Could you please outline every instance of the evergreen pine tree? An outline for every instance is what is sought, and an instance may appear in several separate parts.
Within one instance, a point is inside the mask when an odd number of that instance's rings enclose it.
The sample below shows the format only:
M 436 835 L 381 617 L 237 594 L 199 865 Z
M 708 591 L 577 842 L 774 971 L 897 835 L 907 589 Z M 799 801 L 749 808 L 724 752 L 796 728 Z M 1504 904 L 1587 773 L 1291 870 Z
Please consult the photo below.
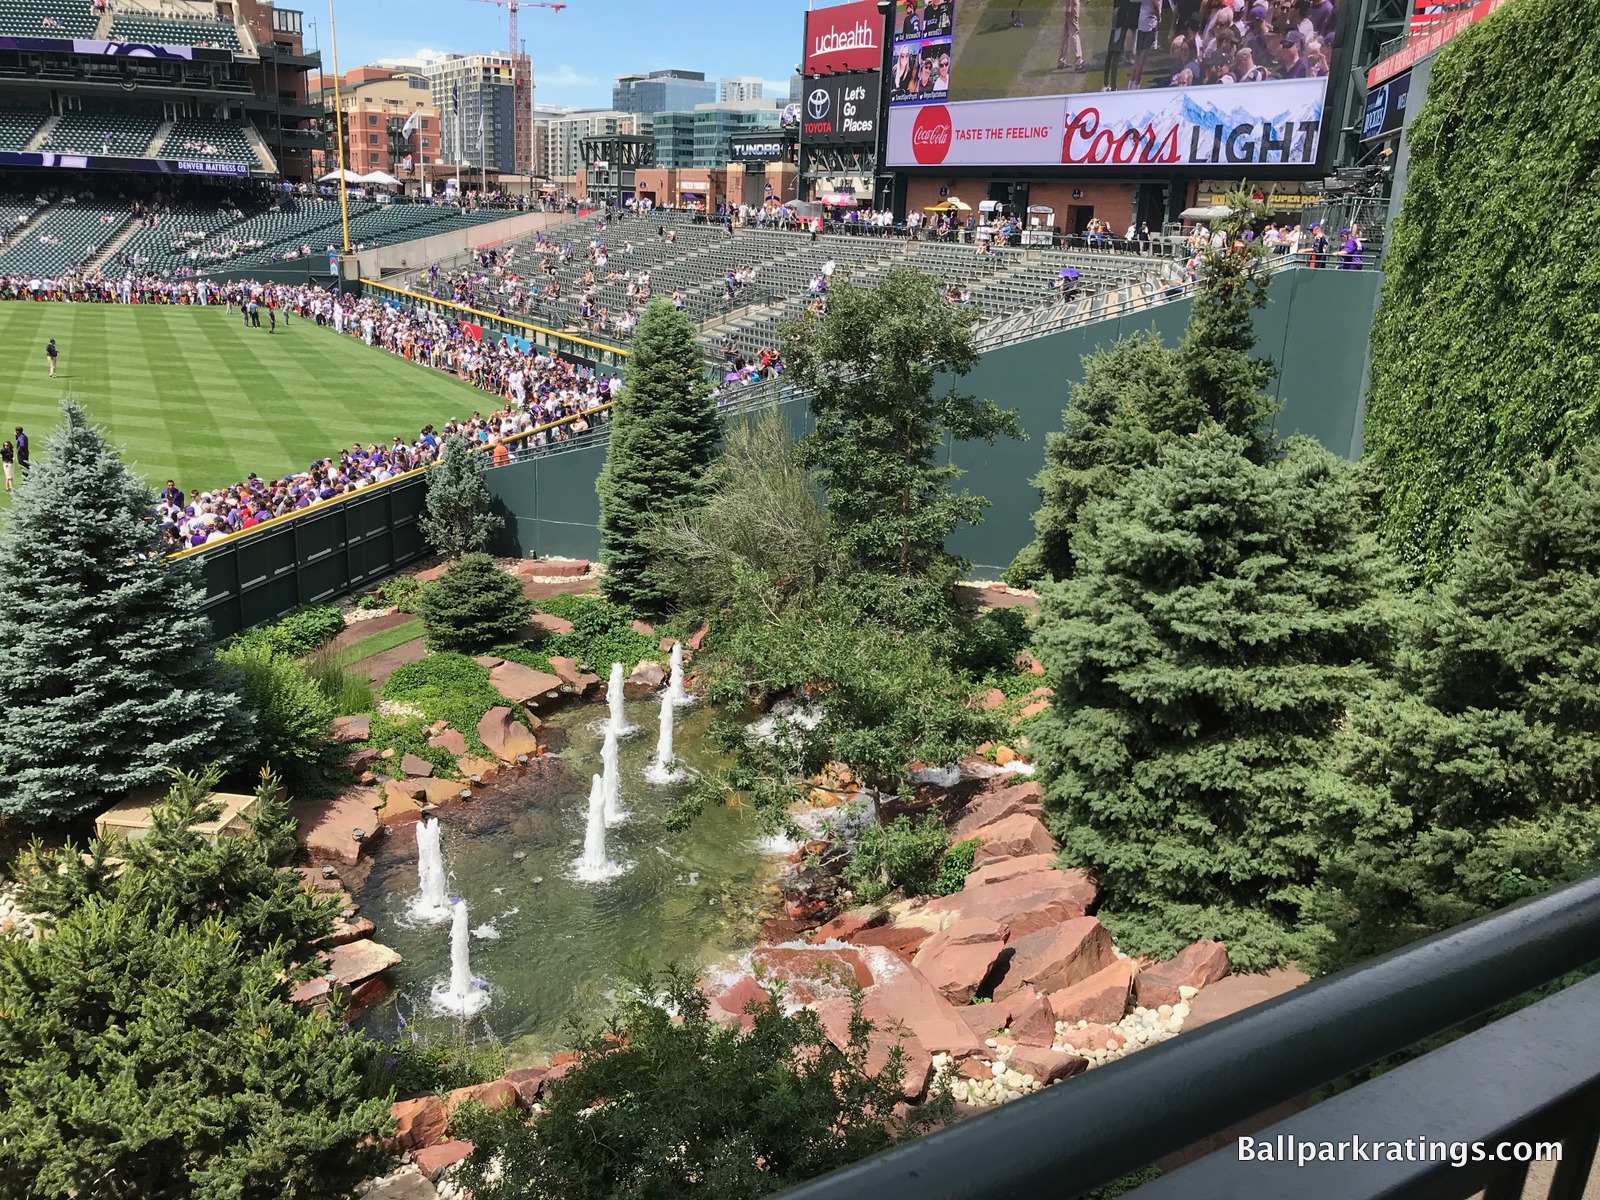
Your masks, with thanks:
M 195 565 L 165 557 L 152 511 L 154 496 L 126 467 L 76 403 L 63 400 L 64 423 L 50 435 L 47 452 L 18 496 L 0 540 L 8 577 L 0 597 L 0 703 L 0 813 L 29 823 L 65 818 L 114 799 L 134 788 L 163 780 L 167 768 L 235 758 L 254 744 L 247 716 L 220 681 Z
M 447 558 L 455 559 L 484 549 L 490 537 L 502 527 L 504 520 L 490 511 L 492 502 L 484 480 L 485 456 L 474 452 L 465 436 L 454 435 L 445 439 L 438 461 L 427 473 L 426 510 L 419 523 L 431 547 Z
M 1153 463 L 1158 447 L 1172 435 L 1189 435 L 1210 424 L 1245 440 L 1251 461 L 1264 462 L 1277 451 L 1271 421 L 1277 406 L 1265 390 L 1275 371 L 1270 360 L 1253 357 L 1256 341 L 1252 313 L 1266 303 L 1268 278 L 1262 245 L 1242 235 L 1263 208 L 1242 191 L 1229 196 L 1232 214 L 1215 225 L 1221 243 L 1202 252 L 1193 304 L 1184 337 L 1176 348 L 1164 347 L 1155 333 L 1133 335 L 1083 358 L 1084 378 L 1073 386 L 1061 433 L 1046 435 L 1046 465 L 1033 482 L 1041 493 L 1041 506 L 1035 514 L 1036 537 L 1012 565 L 1007 578 L 1018 585 L 1070 576 L 1073 567 L 1071 540 L 1083 503 L 1117 489 L 1133 469 Z
M 1315 911 L 1333 936 L 1316 960 L 1325 969 L 1348 964 L 1587 874 L 1600 862 L 1600 657 L 1600 455 L 1592 446 L 1567 474 L 1540 464 L 1485 513 L 1445 584 L 1421 603 L 1394 686 L 1353 712 L 1342 742 L 1346 755 L 1339 788 L 1329 796 L 1324 830 L 1327 864 Z
M 720 425 L 692 323 L 669 304 L 661 300 L 646 307 L 632 342 L 624 387 L 612 410 L 612 424 L 606 461 L 596 484 L 600 502 L 601 559 L 605 569 L 600 588 L 609 600 L 643 616 L 661 616 L 669 605 L 664 586 L 651 566 L 653 529 L 670 514 L 698 503 L 705 491 L 705 475 L 720 442 Z
M 960 523 L 976 524 L 987 501 L 951 486 L 960 471 L 943 460 L 944 439 L 993 441 L 999 436 L 1022 436 L 1016 413 L 951 389 L 935 394 L 937 375 L 965 375 L 978 361 L 972 331 L 979 314 L 947 303 L 938 280 L 914 268 L 896 266 L 871 290 L 841 280 L 830 286 L 826 316 L 808 315 L 785 325 L 782 344 L 787 378 L 810 390 L 815 429 L 800 445 L 801 459 L 827 494 L 828 515 L 844 552 L 859 568 L 903 577 L 918 576 L 945 562 L 944 540 Z
M 1316 865 L 1315 822 L 1308 797 L 1319 785 L 1331 738 L 1352 696 L 1370 688 L 1373 662 L 1386 651 L 1384 572 L 1352 468 L 1306 440 L 1291 441 L 1282 460 L 1266 466 L 1249 461 L 1249 442 L 1211 428 L 1163 446 L 1155 465 L 1136 472 L 1115 495 L 1085 505 L 1072 547 L 1077 569 L 1068 581 L 1045 588 L 1037 641 L 1057 697 L 1032 734 L 1044 770 L 1051 823 L 1068 861 L 1092 868 L 1102 886 L 1101 916 L 1129 952 L 1165 955 L 1198 937 L 1221 937 L 1237 965 L 1257 968 L 1294 954 L 1299 905 Z
M 430 651 L 457 651 L 469 654 L 481 653 L 497 645 L 516 642 L 533 609 L 518 580 L 498 566 L 488 554 L 474 553 L 463 557 L 423 590 L 418 607 Z

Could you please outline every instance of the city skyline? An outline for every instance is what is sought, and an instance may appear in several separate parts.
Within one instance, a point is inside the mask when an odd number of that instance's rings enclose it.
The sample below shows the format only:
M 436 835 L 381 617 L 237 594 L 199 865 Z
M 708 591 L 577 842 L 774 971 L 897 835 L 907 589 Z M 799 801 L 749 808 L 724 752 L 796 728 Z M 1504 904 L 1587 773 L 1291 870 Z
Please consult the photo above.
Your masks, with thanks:
M 694 9 L 695 21 L 686 22 L 681 6 L 649 6 L 633 0 L 569 0 L 561 13 L 521 4 L 520 34 L 533 60 L 539 102 L 581 108 L 608 109 L 616 75 L 674 68 L 704 72 L 709 81 L 746 75 L 761 78 L 767 96 L 787 95 L 792 69 L 801 51 L 805 0 L 783 0 L 754 8 L 737 0 L 706 0 Z M 340 70 L 378 62 L 415 59 L 431 55 L 487 53 L 507 50 L 507 18 L 504 8 L 471 0 L 336 0 Z M 308 40 L 324 51 L 324 67 L 331 72 L 326 8 L 314 3 L 305 6 Z M 707 30 L 744 30 L 739 39 L 705 39 Z

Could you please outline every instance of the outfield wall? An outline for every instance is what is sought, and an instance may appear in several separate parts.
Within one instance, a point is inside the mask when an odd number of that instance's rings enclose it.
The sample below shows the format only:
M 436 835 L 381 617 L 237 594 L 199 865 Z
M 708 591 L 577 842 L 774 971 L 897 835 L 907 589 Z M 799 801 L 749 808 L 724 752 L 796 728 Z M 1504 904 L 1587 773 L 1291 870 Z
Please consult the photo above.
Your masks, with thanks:
M 273 618 L 303 604 L 326 601 L 366 587 L 428 554 L 416 522 L 423 508 L 424 478 L 419 473 L 271 525 L 254 536 L 230 539 L 193 555 L 202 562 L 208 596 L 205 607 L 220 637 Z M 957 446 L 949 458 L 964 471 L 961 485 L 991 500 L 983 525 L 954 534 L 949 549 L 973 561 L 974 578 L 996 578 L 1030 539 L 1038 495 L 1031 482 L 1043 464 L 1045 436 L 1059 429 L 1070 388 L 1081 377 L 1081 357 L 1132 332 L 1154 328 L 1169 344 L 1180 338 L 1191 306 L 1186 298 L 1109 321 L 1073 328 L 989 352 L 960 384 L 964 390 L 1019 410 L 1027 440 Z M 1279 364 L 1273 391 L 1283 407 L 1276 426 L 1281 434 L 1304 433 L 1346 458 L 1360 455 L 1359 407 L 1364 385 L 1366 342 L 1382 279 L 1378 272 L 1294 269 L 1272 277 L 1269 305 L 1255 316 L 1260 349 Z M 486 472 L 487 484 L 505 527 L 492 549 L 500 555 L 594 558 L 599 554 L 598 501 L 594 484 L 606 454 L 604 443 L 546 454 Z M 804 433 L 810 418 L 804 406 L 791 401 L 781 409 L 797 433 Z

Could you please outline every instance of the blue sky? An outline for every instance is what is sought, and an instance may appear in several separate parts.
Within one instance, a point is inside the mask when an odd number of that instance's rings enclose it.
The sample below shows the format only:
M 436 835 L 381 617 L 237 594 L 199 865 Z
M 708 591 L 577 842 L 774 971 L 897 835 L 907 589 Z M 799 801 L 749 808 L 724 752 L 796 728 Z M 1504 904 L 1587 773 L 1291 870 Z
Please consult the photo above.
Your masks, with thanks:
M 735 75 L 758 75 L 768 82 L 767 95 L 787 95 L 787 81 L 801 53 L 806 0 L 661 0 L 570 0 L 561 13 L 523 5 L 519 12 L 520 33 L 533 58 L 540 102 L 586 107 L 609 106 L 611 79 L 619 73 L 670 68 L 702 71 L 711 79 Z M 505 9 L 481 0 L 335 0 L 340 70 L 385 58 L 414 56 L 421 50 L 464 53 L 505 49 L 508 38 Z M 331 67 L 327 33 L 328 9 L 317 0 L 304 0 L 307 40 L 322 48 L 325 66 Z

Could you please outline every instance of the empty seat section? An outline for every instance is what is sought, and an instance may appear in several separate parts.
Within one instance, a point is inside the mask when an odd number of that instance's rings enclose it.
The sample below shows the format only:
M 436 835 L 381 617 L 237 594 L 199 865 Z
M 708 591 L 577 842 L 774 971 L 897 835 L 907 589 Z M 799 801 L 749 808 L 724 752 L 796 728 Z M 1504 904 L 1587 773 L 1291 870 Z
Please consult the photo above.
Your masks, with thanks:
M 206 46 L 231 50 L 241 50 L 241 44 L 233 24 L 220 21 L 184 20 L 149 17 L 139 13 L 119 14 L 113 18 L 111 33 L 112 40 L 161 45 Z
M 23 150 L 49 115 L 46 110 L 15 107 L 0 108 L 0 149 L 11 151 Z
M 77 38 L 93 38 L 99 17 L 92 12 L 87 0 L 0 0 L 0 34 L 16 36 Z
M 109 155 L 127 157 L 144 157 L 161 123 L 158 117 L 105 113 L 71 112 L 61 116 L 42 148 L 50 151 Z
M 158 153 L 161 157 L 179 159 L 207 159 L 243 163 L 255 168 L 259 164 L 253 146 L 243 128 L 238 124 L 213 120 L 184 119 L 174 122 L 171 131 L 161 144 Z

